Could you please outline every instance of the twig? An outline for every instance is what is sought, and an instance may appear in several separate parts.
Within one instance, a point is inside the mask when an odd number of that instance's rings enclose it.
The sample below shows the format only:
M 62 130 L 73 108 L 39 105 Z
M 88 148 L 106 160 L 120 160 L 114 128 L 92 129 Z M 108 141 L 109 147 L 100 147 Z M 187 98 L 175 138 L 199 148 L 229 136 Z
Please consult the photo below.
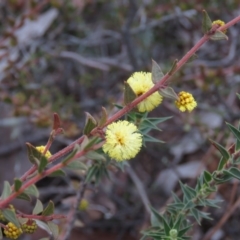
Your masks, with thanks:
M 76 212 L 77 212 L 79 205 L 83 197 L 87 184 L 85 181 L 85 179 L 83 179 L 83 180 L 78 192 L 77 192 L 75 204 L 74 205 L 72 211 L 69 212 L 68 217 L 67 217 L 69 221 L 67 227 L 65 234 L 65 235 L 60 236 L 59 240 L 68 240 L 70 236 L 72 230 L 74 226 L 75 221 L 77 216 Z
M 141 181 L 135 172 L 130 165 L 126 167 L 126 171 L 127 171 L 130 177 L 136 186 L 137 189 L 143 203 L 147 212 L 150 213 L 151 213 L 150 206 L 149 208 L 150 202 L 148 198 L 147 194 L 143 185 Z

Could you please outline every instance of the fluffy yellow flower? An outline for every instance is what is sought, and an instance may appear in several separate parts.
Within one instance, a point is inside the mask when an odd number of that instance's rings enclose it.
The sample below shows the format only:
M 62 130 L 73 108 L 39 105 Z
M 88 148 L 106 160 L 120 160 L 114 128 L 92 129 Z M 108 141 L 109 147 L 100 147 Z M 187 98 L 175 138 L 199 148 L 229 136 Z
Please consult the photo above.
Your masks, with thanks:
M 109 125 L 108 126 L 106 130 L 106 141 L 104 145 L 103 146 L 103 151 L 108 154 L 111 158 L 116 160 L 117 161 L 121 161 L 128 160 L 135 157 L 140 150 L 142 145 L 142 135 L 136 131 L 138 131 L 138 130 L 136 126 L 134 124 L 124 120 L 125 121 L 121 121 L 115 122 Z
M 39 152 L 43 153 L 45 148 L 45 146 L 37 146 L 36 148 Z M 47 151 L 45 154 L 45 155 L 47 159 L 51 157 L 52 156 L 50 152 L 51 151 Z
M 145 93 L 154 86 L 154 83 L 152 81 L 152 75 L 149 71 L 148 73 L 144 72 L 135 72 L 127 81 L 127 82 L 130 86 L 137 96 L 139 96 Z M 148 112 L 152 110 L 159 105 L 162 101 L 162 96 L 157 92 L 155 92 L 140 103 L 137 106 L 139 111 L 142 112 Z
M 225 25 L 225 22 L 221 20 L 216 20 L 212 22 L 212 27 L 214 25 L 218 25 L 220 27 Z M 228 32 L 226 31 L 228 30 L 225 30 L 221 32 L 225 33 Z
M 186 110 L 190 112 L 197 106 L 197 103 L 193 97 L 192 94 L 183 91 L 178 94 L 179 99 L 176 101 L 175 102 L 175 103 L 177 107 L 180 111 L 185 112 Z

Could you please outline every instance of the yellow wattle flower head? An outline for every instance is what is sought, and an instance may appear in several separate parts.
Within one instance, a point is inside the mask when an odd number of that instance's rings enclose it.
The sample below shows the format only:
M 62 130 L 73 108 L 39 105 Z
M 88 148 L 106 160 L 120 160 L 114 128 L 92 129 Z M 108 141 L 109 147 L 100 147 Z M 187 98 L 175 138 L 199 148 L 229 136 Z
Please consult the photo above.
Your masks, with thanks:
M 39 152 L 43 153 L 45 148 L 45 146 L 37 146 L 36 148 Z M 53 155 L 49 152 L 51 151 L 47 151 L 45 154 L 45 155 L 47 159 L 51 157 Z
M 23 232 L 27 233 L 32 234 L 36 231 L 37 227 L 37 225 L 35 221 L 31 219 L 28 219 L 28 221 L 22 225 L 22 228 Z
M 102 147 L 104 152 L 117 161 L 123 161 L 128 160 L 135 157 L 140 150 L 142 145 L 142 136 L 138 131 L 137 127 L 132 123 L 129 122 L 125 120 L 119 120 L 121 121 L 114 122 L 107 127 L 106 132 L 106 141 Z
M 212 22 L 212 27 L 214 25 L 218 25 L 220 27 L 225 25 L 225 22 L 221 20 L 216 20 Z M 228 30 L 225 30 L 221 32 L 225 33 L 228 32 L 226 31 Z
M 89 208 L 89 203 L 86 199 L 82 199 L 80 202 L 79 207 L 78 205 L 79 210 L 83 211 L 87 210 L 88 206 Z
M 152 74 L 149 72 L 135 72 L 127 81 L 127 82 L 130 86 L 136 95 L 139 96 L 145 93 L 154 86 L 154 83 L 152 81 Z M 162 96 L 157 92 L 155 92 L 140 103 L 137 106 L 138 110 L 141 112 L 148 112 L 152 110 L 159 105 L 162 101 Z
M 179 99 L 176 101 L 175 102 L 175 103 L 177 107 L 180 111 L 185 112 L 186 110 L 190 112 L 197 106 L 197 103 L 193 97 L 192 94 L 183 91 L 178 94 Z
M 5 234 L 7 238 L 12 239 L 16 239 L 23 233 L 21 228 L 17 228 L 13 223 L 9 222 L 5 227 L 4 230 L 4 234 Z

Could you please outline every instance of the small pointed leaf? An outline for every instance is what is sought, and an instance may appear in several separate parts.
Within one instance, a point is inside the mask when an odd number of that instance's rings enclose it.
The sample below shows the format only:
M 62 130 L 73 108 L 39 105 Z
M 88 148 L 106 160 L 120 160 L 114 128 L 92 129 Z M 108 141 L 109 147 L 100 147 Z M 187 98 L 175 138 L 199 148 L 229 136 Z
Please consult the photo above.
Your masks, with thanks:
M 124 104 L 127 105 L 133 101 L 137 96 L 131 87 L 127 82 L 124 82 Z
M 232 167 L 231 168 L 227 170 L 223 170 L 223 173 L 229 176 L 231 176 L 236 179 L 240 180 L 240 170 L 238 168 Z
M 53 126 L 53 130 L 57 131 L 61 126 L 61 123 L 59 115 L 56 113 L 54 113 Z
M 58 170 L 57 170 L 50 174 L 49 177 L 61 177 L 59 176 L 64 177 L 66 176 L 66 175 L 64 171 L 60 169 Z
M 59 229 L 58 225 L 50 221 L 46 223 L 48 224 L 48 226 L 51 231 L 54 238 L 55 239 L 57 239 L 59 234 Z
M 171 87 L 166 87 L 164 88 L 160 88 L 159 91 L 158 91 L 160 95 L 166 98 L 169 98 L 174 100 L 178 100 L 179 98 L 177 94 L 175 92 Z
M 32 214 L 35 215 L 36 215 L 42 212 L 43 210 L 43 206 L 42 202 L 38 199 L 37 198 L 36 204 L 33 210 Z
M 39 192 L 35 185 L 32 185 L 30 186 L 26 189 L 25 189 L 24 193 L 34 196 L 38 198 L 39 196 Z
M 2 192 L 1 199 L 3 200 L 7 198 L 11 193 L 11 187 L 8 181 L 4 181 L 3 191 Z
M 95 118 L 90 114 L 88 112 L 84 113 L 86 114 L 86 121 L 85 126 L 83 130 L 83 134 L 88 135 L 89 135 L 92 130 L 97 126 L 97 122 Z
M 34 146 L 29 143 L 26 143 L 27 146 L 28 158 L 31 163 L 35 165 L 39 165 L 40 160 L 42 156 L 41 152 L 38 151 Z
M 20 194 L 16 197 L 19 199 L 26 200 L 27 201 L 31 201 L 31 197 L 27 194 L 23 192 L 23 193 Z
M 228 160 L 230 158 L 230 154 L 229 153 L 223 146 L 216 142 L 212 140 L 210 140 L 210 141 L 214 147 L 218 149 L 223 157 L 225 159 L 223 160 Z
M 155 84 L 162 79 L 164 75 L 159 65 L 153 60 L 152 61 L 152 80 L 154 84 Z
M 46 208 L 43 210 L 42 215 L 44 216 L 48 216 L 53 214 L 54 212 L 54 203 L 50 200 Z
M 168 74 L 171 75 L 174 73 L 177 67 L 178 61 L 178 59 L 175 59 L 171 68 L 171 69 Z
M 239 130 L 235 127 L 229 123 L 226 123 L 231 132 L 234 134 L 238 141 L 240 141 L 240 130 Z
M 16 216 L 16 213 L 9 209 L 4 209 L 3 208 L 2 213 L 6 219 L 10 222 L 11 222 L 16 226 L 19 228 L 20 228 L 20 224 Z
M 68 162 L 69 161 L 75 156 L 78 150 L 79 150 L 79 146 L 77 145 L 75 145 L 74 149 L 73 150 L 62 162 L 63 164 L 67 164 Z M 77 148 L 76 146 L 77 146 L 78 146 Z
M 205 10 L 203 10 L 203 14 L 202 29 L 204 34 L 208 33 L 208 32 L 212 27 L 212 22 L 210 18 Z
M 222 31 L 216 30 L 215 34 L 211 36 L 210 37 L 211 40 L 216 40 L 214 41 L 221 40 L 228 40 L 227 34 L 226 36 Z
M 14 189 L 17 193 L 18 191 L 21 187 L 22 185 L 22 181 L 19 179 L 15 178 L 14 181 Z
M 76 160 L 72 162 L 67 165 L 66 167 L 70 169 L 77 170 L 87 170 L 87 166 L 83 163 L 79 161 Z
M 43 155 L 42 154 L 38 168 L 38 172 L 41 173 L 43 172 L 46 167 L 48 163 L 48 159 Z
M 102 106 L 102 111 L 101 118 L 99 122 L 98 126 L 101 127 L 106 123 L 108 116 L 106 109 L 103 107 Z

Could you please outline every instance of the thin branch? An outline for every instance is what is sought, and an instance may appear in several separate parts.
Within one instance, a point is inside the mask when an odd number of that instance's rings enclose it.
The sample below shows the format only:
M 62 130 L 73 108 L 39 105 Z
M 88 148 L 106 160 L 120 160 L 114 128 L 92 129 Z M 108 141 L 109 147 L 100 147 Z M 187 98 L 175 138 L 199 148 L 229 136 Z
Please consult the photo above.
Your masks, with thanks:
M 77 192 L 75 204 L 74 205 L 72 211 L 69 212 L 68 217 L 67 217 L 69 221 L 68 224 L 65 234 L 66 235 L 60 236 L 59 240 L 68 240 L 70 238 L 71 232 L 74 226 L 75 221 L 77 216 L 76 212 L 77 212 L 79 205 L 84 195 L 84 193 L 86 189 L 87 183 L 86 184 L 85 179 L 83 179 L 83 180 L 78 192 Z

